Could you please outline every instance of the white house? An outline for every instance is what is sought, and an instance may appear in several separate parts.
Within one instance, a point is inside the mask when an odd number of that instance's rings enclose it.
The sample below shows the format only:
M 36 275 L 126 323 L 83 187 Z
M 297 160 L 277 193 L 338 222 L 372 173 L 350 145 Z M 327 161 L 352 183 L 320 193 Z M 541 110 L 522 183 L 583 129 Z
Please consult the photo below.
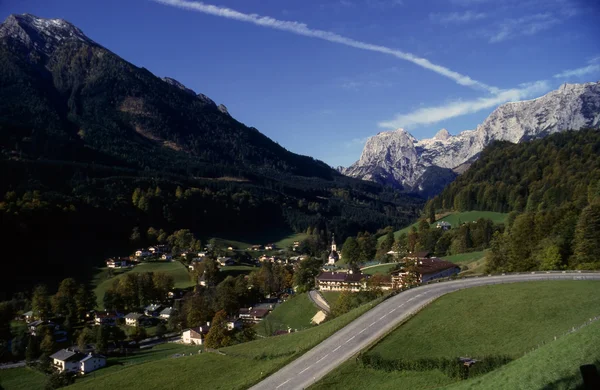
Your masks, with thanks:
M 436 228 L 444 230 L 449 230 L 451 228 L 451 224 L 445 221 L 441 221 L 436 224 Z
M 53 367 L 60 373 L 65 372 L 86 374 L 105 366 L 106 364 L 106 359 L 104 356 L 91 353 L 87 354 L 88 355 L 68 349 L 63 349 L 50 356 Z
M 186 329 L 182 335 L 182 339 L 183 343 L 187 344 L 198 345 L 203 345 L 205 336 L 209 329 L 209 327 L 198 326 L 194 328 Z
M 115 258 L 110 258 L 106 260 L 106 264 L 108 268 L 121 268 L 126 267 L 128 266 L 129 258 L 127 257 L 113 257 Z
M 199 252 L 197 255 L 199 258 L 206 257 L 207 253 L 208 252 Z
M 169 307 L 164 309 L 160 312 L 159 317 L 164 319 L 168 319 L 175 313 L 175 309 L 171 307 Z
M 154 254 L 159 254 L 168 252 L 169 248 L 167 245 L 155 245 L 157 246 L 152 246 L 148 248 L 148 251 Z
M 172 255 L 170 254 L 163 254 L 161 257 L 162 260 L 172 260 Z
M 86 355 L 81 353 L 66 349 L 64 349 L 57 352 L 50 356 L 51 360 L 52 358 L 53 367 L 61 373 L 64 372 L 68 372 L 75 373 L 80 371 L 80 362 Z
M 163 307 L 159 304 L 150 304 L 144 309 L 144 313 L 148 316 L 152 316 L 154 317 L 158 316 L 162 308 Z
M 147 257 L 151 255 L 152 253 L 149 251 L 145 249 L 140 249 L 136 251 L 135 254 L 136 257 Z
M 80 360 L 80 364 L 79 371 L 82 374 L 86 374 L 90 372 L 94 371 L 105 366 L 106 366 L 106 358 L 101 355 L 90 353 L 87 356 Z
M 116 313 L 110 312 L 99 312 L 95 313 L 95 323 L 99 325 L 115 325 L 118 317 Z
M 125 324 L 128 326 L 137 326 L 139 325 L 139 321 L 144 317 L 144 315 L 140 313 L 135 313 L 134 312 L 127 314 L 125 317 Z

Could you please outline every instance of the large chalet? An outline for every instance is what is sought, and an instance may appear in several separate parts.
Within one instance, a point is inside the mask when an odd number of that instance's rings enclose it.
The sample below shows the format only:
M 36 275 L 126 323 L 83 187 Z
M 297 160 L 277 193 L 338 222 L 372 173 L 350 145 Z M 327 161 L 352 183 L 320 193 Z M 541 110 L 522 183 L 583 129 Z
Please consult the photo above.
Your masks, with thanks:
M 429 257 L 429 253 L 425 252 L 419 252 L 405 256 L 406 264 L 414 262 L 416 269 L 416 282 L 420 284 L 425 283 L 434 279 L 449 277 L 458 274 L 460 271 L 460 267 L 454 263 L 449 262 L 435 257 Z M 394 289 L 402 288 L 405 287 L 407 277 L 409 272 L 405 267 L 392 272 L 392 285 Z
M 365 281 L 368 276 L 361 273 L 355 273 L 351 272 L 323 272 L 316 277 L 316 285 L 320 291 L 359 291 L 366 286 Z

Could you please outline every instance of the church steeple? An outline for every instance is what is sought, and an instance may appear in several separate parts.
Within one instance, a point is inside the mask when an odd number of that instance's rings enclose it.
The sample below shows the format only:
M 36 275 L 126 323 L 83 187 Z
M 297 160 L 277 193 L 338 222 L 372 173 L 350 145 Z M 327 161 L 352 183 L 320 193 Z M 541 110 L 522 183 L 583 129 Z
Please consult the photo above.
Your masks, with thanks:
M 332 238 L 331 249 L 332 252 L 337 252 L 337 250 L 334 234 L 332 234 Z

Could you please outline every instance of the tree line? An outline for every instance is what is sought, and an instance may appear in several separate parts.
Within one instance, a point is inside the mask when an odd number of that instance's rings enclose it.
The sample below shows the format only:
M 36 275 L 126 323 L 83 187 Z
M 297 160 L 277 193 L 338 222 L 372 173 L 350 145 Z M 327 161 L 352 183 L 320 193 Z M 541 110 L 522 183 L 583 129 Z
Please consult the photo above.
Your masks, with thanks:
M 588 269 L 600 268 L 600 148 L 600 133 L 596 130 L 582 130 L 554 134 L 543 139 L 517 144 L 495 143 L 484 150 L 480 158 L 467 171 L 441 193 L 427 203 L 426 210 L 482 210 L 510 212 L 504 232 L 494 232 L 490 245 L 491 249 L 487 256 L 487 272 L 514 272 L 535 270 Z

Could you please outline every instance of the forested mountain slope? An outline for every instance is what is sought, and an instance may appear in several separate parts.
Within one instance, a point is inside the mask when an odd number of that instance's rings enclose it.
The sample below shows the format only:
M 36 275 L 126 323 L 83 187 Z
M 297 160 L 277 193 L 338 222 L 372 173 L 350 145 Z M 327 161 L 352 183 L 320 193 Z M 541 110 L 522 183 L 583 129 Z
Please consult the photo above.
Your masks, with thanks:
M 480 158 L 461 176 L 441 193 L 427 203 L 426 209 L 484 210 L 510 213 L 505 234 L 495 236 L 488 262 L 489 271 L 525 271 L 533 269 L 562 269 L 566 268 L 595 269 L 600 267 L 600 130 L 582 130 L 555 134 L 543 139 L 517 144 L 497 142 L 485 149 Z
M 0 215 L 3 240 L 14 243 L 4 250 L 6 283 L 3 291 L 28 289 L 32 283 L 82 274 L 104 257 L 132 249 L 128 239 L 135 226 L 143 232 L 150 226 L 167 230 L 189 228 L 200 237 L 211 235 L 231 236 L 251 232 L 276 232 L 303 231 L 310 227 L 341 236 L 388 225 L 400 227 L 413 218 L 422 204 L 421 198 L 402 195 L 379 185 L 345 177 L 319 160 L 291 153 L 258 131 L 235 120 L 222 105 L 218 106 L 204 94 L 197 94 L 172 79 L 161 79 L 145 69 L 134 66 L 84 35 L 82 31 L 64 20 L 39 18 L 27 14 L 9 16 L 0 27 L 0 168 L 4 174 L 0 186 Z M 26 267 L 30 270 L 17 280 L 11 277 Z M 143 197 L 132 198 L 135 191 Z

